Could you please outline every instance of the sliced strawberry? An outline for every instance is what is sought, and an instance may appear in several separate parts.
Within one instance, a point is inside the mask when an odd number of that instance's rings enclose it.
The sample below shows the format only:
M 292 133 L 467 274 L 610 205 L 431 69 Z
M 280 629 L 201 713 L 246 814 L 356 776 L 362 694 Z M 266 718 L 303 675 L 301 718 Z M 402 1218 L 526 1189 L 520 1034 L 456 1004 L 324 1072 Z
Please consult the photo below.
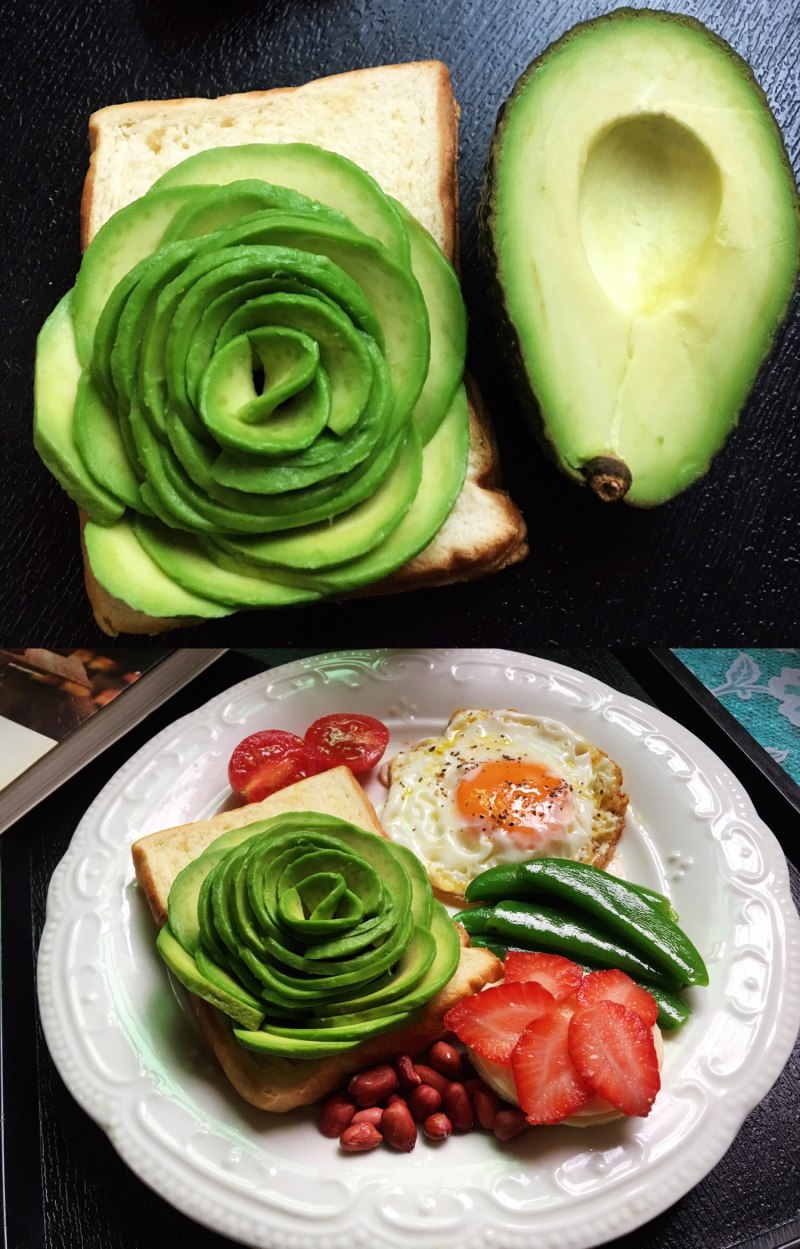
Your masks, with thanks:
M 583 980 L 577 991 L 577 1001 L 580 1006 L 587 1006 L 603 1000 L 608 1000 L 616 1002 L 639 1015 L 648 1026 L 652 1027 L 656 1022 L 658 1014 L 658 1007 L 653 997 L 621 970 L 612 969 L 589 973 Z
M 507 954 L 504 963 L 505 982 L 536 982 L 552 994 L 557 1003 L 573 995 L 579 987 L 583 974 L 579 966 L 565 957 L 548 953 L 510 950 Z
M 577 1072 L 569 1055 L 568 1036 L 570 1021 L 570 1012 L 554 1010 L 531 1023 L 521 1035 L 512 1053 L 511 1063 L 519 1104 L 530 1124 L 551 1124 L 559 1122 L 575 1111 L 589 1099 L 593 1092 Z
M 576 1010 L 568 1026 L 568 1050 L 578 1074 L 596 1093 L 627 1115 L 647 1116 L 660 1086 L 658 1063 L 652 1031 L 639 1015 L 615 1001 L 603 1000 Z
M 555 1009 L 554 997 L 538 984 L 532 982 L 520 984 L 502 984 L 486 989 L 463 1000 L 448 1011 L 444 1017 L 445 1027 L 455 1032 L 461 1041 L 482 1057 L 501 1064 L 509 1064 L 514 1047 L 521 1034 L 530 1022 Z

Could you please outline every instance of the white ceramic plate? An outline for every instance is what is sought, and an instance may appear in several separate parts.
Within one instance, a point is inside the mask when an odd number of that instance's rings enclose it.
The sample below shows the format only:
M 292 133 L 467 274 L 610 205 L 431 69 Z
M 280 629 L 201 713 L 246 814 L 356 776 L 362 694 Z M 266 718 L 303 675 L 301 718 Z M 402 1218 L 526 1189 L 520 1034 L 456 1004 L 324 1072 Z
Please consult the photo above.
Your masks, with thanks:
M 57 1067 L 78 1102 L 105 1130 L 122 1157 L 147 1184 L 190 1217 L 247 1245 L 277 1249 L 352 1249 L 363 1246 L 479 1249 L 580 1249 L 628 1232 L 675 1202 L 708 1172 L 728 1148 L 745 1116 L 767 1092 L 791 1052 L 800 1021 L 800 923 L 791 901 L 784 855 L 733 777 L 700 741 L 657 711 L 587 676 L 543 660 L 499 650 L 345 652 L 298 662 L 253 677 L 162 732 L 118 773 L 88 811 L 53 877 L 39 959 L 39 1001 L 46 1037 Z M 241 1102 L 206 1053 L 188 1007 L 157 957 L 150 915 L 134 881 L 128 846 L 142 834 L 212 813 L 227 802 L 226 765 L 233 746 L 250 731 L 271 726 L 302 732 L 320 714 L 345 709 L 376 714 L 392 728 L 392 749 L 442 728 L 453 709 L 469 705 L 517 708 L 563 720 L 620 762 L 633 809 L 619 849 L 623 874 L 668 893 L 710 968 L 710 987 L 689 993 L 694 1015 L 679 1034 L 667 1038 L 662 1090 L 649 1117 L 581 1131 L 562 1127 L 534 1129 L 506 1145 L 479 1131 L 435 1145 L 423 1139 L 407 1156 L 380 1150 L 348 1156 L 317 1132 L 311 1110 L 271 1117 Z M 380 803 L 382 787 L 372 779 L 369 793 Z

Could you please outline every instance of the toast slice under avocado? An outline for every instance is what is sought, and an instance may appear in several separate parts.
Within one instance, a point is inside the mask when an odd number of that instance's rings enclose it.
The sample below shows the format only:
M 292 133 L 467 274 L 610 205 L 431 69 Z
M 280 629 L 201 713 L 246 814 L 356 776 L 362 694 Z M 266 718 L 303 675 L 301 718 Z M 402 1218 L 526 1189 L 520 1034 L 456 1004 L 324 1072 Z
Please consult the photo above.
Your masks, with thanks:
M 316 144 L 353 161 L 376 179 L 383 191 L 394 197 L 428 230 L 450 260 L 457 264 L 458 238 L 457 130 L 459 113 L 445 65 L 428 61 L 351 71 L 290 88 L 203 99 L 134 102 L 106 107 L 92 116 L 89 129 L 92 151 L 81 208 L 81 237 L 84 248 L 110 216 L 145 193 L 157 179 L 186 158 L 211 148 L 255 143 L 300 142 Z M 521 560 L 528 552 L 524 518 L 500 487 L 499 462 L 491 425 L 475 386 L 469 382 L 469 453 L 466 478 L 452 511 L 425 549 L 389 576 L 382 577 L 357 591 L 357 595 L 390 593 L 478 578 Z M 124 600 L 124 577 L 111 589 L 93 567 L 84 541 L 85 582 L 97 622 L 106 633 L 156 633 L 198 621 L 191 612 L 161 617 Z
M 319 1100 L 342 1085 L 349 1074 L 404 1052 L 416 1054 L 444 1033 L 443 1016 L 452 1005 L 502 976 L 502 962 L 487 950 L 469 946 L 466 934 L 460 929 L 462 945 L 459 964 L 450 981 L 415 1015 L 412 1025 L 373 1037 L 356 1048 L 328 1058 L 307 1060 L 267 1056 L 247 1050 L 235 1040 L 231 1019 L 194 994 L 188 994 L 204 1037 L 227 1076 L 242 1097 L 256 1107 L 279 1113 Z M 158 927 L 166 922 L 169 889 L 180 871 L 203 852 L 221 833 L 281 814 L 296 811 L 314 811 L 336 816 L 383 838 L 384 834 L 372 804 L 348 768 L 340 767 L 291 785 L 258 803 L 243 806 L 208 819 L 160 831 L 141 838 L 131 847 L 136 875 Z

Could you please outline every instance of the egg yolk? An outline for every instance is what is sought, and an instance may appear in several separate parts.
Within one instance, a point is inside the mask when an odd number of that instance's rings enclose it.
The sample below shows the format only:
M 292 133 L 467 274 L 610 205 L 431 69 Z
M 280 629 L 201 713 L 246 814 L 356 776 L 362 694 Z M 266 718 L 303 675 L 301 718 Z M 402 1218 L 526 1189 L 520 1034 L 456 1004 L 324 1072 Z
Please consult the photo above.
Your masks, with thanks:
M 539 842 L 562 829 L 572 814 L 572 800 L 569 786 L 565 780 L 551 774 L 541 765 L 522 761 L 497 760 L 479 765 L 466 774 L 457 785 L 456 803 L 460 813 L 471 823 L 487 829 L 499 829 L 516 833 L 529 833 L 532 841 Z

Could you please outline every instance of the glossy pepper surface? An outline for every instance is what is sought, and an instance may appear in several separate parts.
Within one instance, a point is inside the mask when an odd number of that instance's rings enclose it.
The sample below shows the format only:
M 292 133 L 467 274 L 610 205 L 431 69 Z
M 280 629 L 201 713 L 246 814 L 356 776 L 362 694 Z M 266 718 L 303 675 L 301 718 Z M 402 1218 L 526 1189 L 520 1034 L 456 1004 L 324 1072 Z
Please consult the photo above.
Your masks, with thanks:
M 708 974 L 702 957 L 686 935 L 660 905 L 656 905 L 638 888 L 590 865 L 564 859 L 543 858 L 490 869 L 471 882 L 466 892 L 466 899 L 471 902 L 522 900 L 544 894 L 553 897 L 601 922 L 611 939 L 619 939 L 627 948 L 635 950 L 642 958 L 683 985 L 708 985 Z

